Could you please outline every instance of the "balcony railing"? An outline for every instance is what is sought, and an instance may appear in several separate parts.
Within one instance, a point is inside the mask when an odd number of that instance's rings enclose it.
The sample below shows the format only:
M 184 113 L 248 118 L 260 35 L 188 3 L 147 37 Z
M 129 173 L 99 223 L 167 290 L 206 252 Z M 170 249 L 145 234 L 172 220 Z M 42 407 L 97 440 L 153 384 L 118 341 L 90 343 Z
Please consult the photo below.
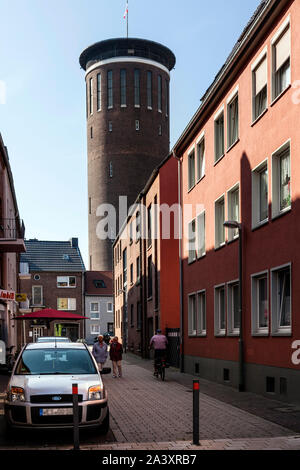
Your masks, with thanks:
M 0 218 L 0 239 L 6 239 L 11 240 L 20 238 L 23 239 L 25 234 L 25 227 L 23 221 L 17 218 Z

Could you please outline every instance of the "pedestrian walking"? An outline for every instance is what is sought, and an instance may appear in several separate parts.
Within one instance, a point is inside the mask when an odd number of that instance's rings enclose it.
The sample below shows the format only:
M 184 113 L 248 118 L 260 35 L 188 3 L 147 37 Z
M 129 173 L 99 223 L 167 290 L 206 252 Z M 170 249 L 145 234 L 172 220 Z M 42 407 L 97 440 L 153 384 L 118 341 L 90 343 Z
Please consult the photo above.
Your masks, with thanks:
M 118 377 L 122 378 L 122 365 L 121 365 L 123 350 L 122 343 L 121 345 L 118 341 L 118 337 L 116 335 L 112 340 L 110 347 L 110 358 L 112 362 L 113 370 L 113 378 L 116 378 L 118 373 Z
M 104 363 L 106 362 L 108 355 L 108 349 L 107 345 L 104 341 L 104 339 L 102 335 L 98 335 L 98 341 L 94 344 L 93 348 L 92 353 L 97 362 L 100 373 L 103 369 Z
M 158 375 L 157 370 L 157 360 L 161 358 L 162 359 L 166 359 L 168 341 L 165 335 L 164 336 L 159 328 L 156 333 L 156 335 L 152 336 L 151 340 L 150 341 L 149 349 L 153 347 L 154 349 L 154 375 L 156 376 Z

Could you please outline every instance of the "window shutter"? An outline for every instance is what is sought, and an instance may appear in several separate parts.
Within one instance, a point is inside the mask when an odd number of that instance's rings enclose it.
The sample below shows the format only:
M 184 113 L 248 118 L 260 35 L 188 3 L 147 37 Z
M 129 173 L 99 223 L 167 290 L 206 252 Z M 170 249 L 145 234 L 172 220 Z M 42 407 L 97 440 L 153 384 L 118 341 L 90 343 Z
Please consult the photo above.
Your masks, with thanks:
M 290 55 L 290 43 L 291 39 L 290 32 L 290 27 L 288 27 L 288 28 L 283 34 L 280 38 L 275 45 L 275 65 L 276 71 L 279 70 L 289 57 Z

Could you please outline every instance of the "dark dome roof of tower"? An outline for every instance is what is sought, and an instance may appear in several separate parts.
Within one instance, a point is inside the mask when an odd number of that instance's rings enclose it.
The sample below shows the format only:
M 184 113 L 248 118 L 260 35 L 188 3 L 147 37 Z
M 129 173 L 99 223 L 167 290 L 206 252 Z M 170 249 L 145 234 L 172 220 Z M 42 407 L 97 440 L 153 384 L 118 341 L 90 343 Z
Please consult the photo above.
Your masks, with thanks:
M 86 71 L 90 66 L 99 61 L 119 57 L 136 57 L 143 58 L 155 61 L 163 65 L 170 70 L 174 69 L 176 59 L 171 50 L 159 43 L 148 40 L 135 38 L 117 38 L 113 39 L 110 39 L 98 42 L 85 49 L 81 54 L 79 60 L 81 67 Z

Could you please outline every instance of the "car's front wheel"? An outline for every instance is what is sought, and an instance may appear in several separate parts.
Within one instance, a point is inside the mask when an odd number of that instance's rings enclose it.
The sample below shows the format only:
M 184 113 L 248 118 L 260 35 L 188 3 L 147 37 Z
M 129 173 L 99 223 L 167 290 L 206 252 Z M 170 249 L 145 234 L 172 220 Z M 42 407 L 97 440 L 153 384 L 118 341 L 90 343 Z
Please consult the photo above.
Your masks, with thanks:
M 110 418 L 109 413 L 109 409 L 107 406 L 107 413 L 105 418 L 99 428 L 100 433 L 103 434 L 107 434 L 110 428 L 109 429 Z

